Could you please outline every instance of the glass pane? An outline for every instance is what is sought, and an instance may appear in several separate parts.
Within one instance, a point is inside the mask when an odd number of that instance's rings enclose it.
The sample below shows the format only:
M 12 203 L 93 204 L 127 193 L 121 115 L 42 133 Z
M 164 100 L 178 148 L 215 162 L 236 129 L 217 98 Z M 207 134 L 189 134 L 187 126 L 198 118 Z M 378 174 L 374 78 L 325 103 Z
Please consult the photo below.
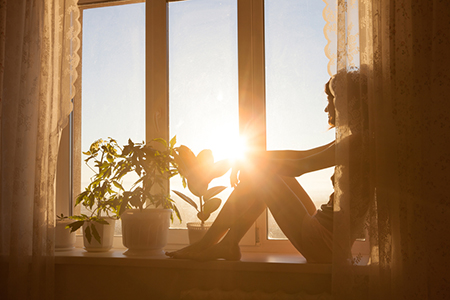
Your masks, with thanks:
M 327 102 L 323 87 L 329 78 L 327 71 L 327 59 L 323 50 L 327 43 L 323 33 L 325 22 L 322 17 L 322 12 L 325 5 L 322 1 L 310 0 L 265 0 L 265 35 L 267 115 L 267 150 L 280 150 L 284 149 L 299 150 L 307 149 L 326 144 L 334 139 L 334 130 L 328 130 L 327 116 L 324 112 Z M 313 200 L 317 208 L 322 204 L 327 202 L 329 196 L 333 190 L 330 179 L 333 168 L 304 175 L 298 179 Z M 273 239 L 286 238 L 270 215 L 268 222 L 268 238 Z
M 239 132 L 238 117 L 237 44 L 237 0 L 192 0 L 188 1 L 169 3 L 169 57 L 170 137 L 177 135 L 177 145 L 185 145 L 192 149 L 196 155 L 203 149 L 212 149 L 216 161 L 230 156 L 234 151 Z M 185 222 L 197 222 L 196 210 L 173 193 L 173 196 L 182 212 L 183 223 L 174 222 L 173 227 L 185 227 Z M 178 176 L 171 180 L 171 189 L 184 193 L 198 203 L 198 199 L 182 187 L 181 180 Z M 213 180 L 209 187 L 220 185 L 229 186 L 229 176 L 225 175 L 219 179 Z M 232 189 L 228 189 L 218 195 L 223 201 L 227 198 Z M 213 214 L 208 221 L 214 220 L 216 214 Z
M 81 143 L 82 151 L 87 151 L 92 142 L 101 138 L 105 139 L 111 137 L 117 140 L 120 146 L 126 144 L 129 138 L 137 142 L 143 141 L 145 136 L 145 3 L 133 4 L 83 10 L 82 75 L 82 134 Z M 93 172 L 82 163 L 82 190 L 88 185 Z M 116 222 L 116 233 L 120 235 L 120 222 Z M 130 185 L 132 178 L 130 179 L 123 184 Z

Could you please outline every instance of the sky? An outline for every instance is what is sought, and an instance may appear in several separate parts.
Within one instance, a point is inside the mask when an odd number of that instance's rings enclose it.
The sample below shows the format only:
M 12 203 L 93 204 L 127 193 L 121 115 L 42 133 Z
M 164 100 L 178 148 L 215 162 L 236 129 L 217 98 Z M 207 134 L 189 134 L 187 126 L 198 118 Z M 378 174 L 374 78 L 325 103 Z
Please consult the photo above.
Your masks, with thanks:
M 196 153 L 205 148 L 212 149 L 216 160 L 225 158 L 232 152 L 238 138 L 237 15 L 237 0 L 191 0 L 169 3 L 169 86 L 170 136 L 177 136 L 178 145 L 185 144 Z M 327 42 L 323 34 L 324 21 L 321 13 L 326 4 L 320 0 L 265 0 L 266 105 L 267 109 L 267 149 L 306 149 L 322 145 L 334 139 L 334 130 L 328 130 L 327 116 L 323 111 L 326 105 L 326 97 L 323 91 L 324 85 L 328 80 L 327 63 L 324 48 Z M 83 19 L 82 128 L 82 148 L 85 152 L 91 143 L 100 138 L 115 137 L 122 145 L 130 138 L 134 141 L 142 141 L 145 137 L 145 10 L 144 3 L 133 4 L 84 10 Z M 332 168 L 302 176 L 299 179 L 318 206 L 327 201 L 332 189 L 330 180 Z M 185 212 L 185 219 L 195 219 L 195 211 L 180 200 L 179 205 Z M 177 179 L 171 181 L 171 187 L 187 193 Z M 228 177 L 213 181 L 212 185 L 228 185 Z M 85 168 L 82 174 L 82 181 L 90 181 Z M 228 189 L 220 195 L 224 200 L 232 189 Z

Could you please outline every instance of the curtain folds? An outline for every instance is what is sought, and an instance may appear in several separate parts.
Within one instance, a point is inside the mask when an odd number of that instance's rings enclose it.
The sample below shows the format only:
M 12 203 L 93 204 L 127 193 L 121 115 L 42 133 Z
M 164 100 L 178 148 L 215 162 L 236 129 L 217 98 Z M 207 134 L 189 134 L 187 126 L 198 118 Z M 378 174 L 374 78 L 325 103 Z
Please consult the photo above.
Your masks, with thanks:
M 359 78 L 356 82 L 348 76 L 336 76 L 336 80 L 337 138 L 337 185 L 334 232 L 333 293 L 336 299 L 450 299 L 450 286 L 446 280 L 450 261 L 449 223 L 450 205 L 447 189 L 450 180 L 448 151 L 450 144 L 449 100 L 450 84 L 450 3 L 446 0 L 337 0 L 328 2 L 324 12 L 327 23 L 324 30 L 330 42 L 325 50 L 330 60 L 329 67 L 330 75 L 356 73 Z M 370 208 L 364 226 L 370 246 L 370 260 L 367 267 L 354 266 L 356 252 L 352 258 L 346 251 L 352 241 L 351 232 L 354 210 L 355 186 L 358 182 L 365 187 Z M 363 133 L 361 140 L 356 125 L 351 125 L 360 115 L 368 124 L 359 123 Z M 355 135 L 361 148 L 357 149 L 354 144 L 344 142 Z
M 77 38 L 80 27 L 77 0 L 39 1 L 25 1 L 3 0 L 0 3 L 0 80 L 1 160 L 0 251 L 5 268 L 1 269 L 3 281 L 1 291 L 2 299 L 53 299 L 54 265 L 54 216 L 56 166 L 61 130 L 67 123 L 72 107 L 71 100 L 74 94 L 73 82 L 77 77 L 75 67 L 79 60 L 77 53 L 79 42 Z

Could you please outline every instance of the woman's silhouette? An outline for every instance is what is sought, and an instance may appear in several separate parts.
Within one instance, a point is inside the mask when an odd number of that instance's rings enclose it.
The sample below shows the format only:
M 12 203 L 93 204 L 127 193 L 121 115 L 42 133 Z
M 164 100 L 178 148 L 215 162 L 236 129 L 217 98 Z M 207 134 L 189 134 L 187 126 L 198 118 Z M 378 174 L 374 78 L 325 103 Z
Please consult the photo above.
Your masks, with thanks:
M 232 171 L 231 180 L 232 184 L 235 188 L 209 230 L 200 241 L 177 251 L 165 253 L 170 257 L 200 260 L 212 260 L 216 259 L 239 260 L 241 255 L 238 243 L 247 231 L 264 210 L 268 207 L 280 228 L 297 250 L 305 257 L 308 262 L 325 263 L 331 262 L 332 256 L 333 228 L 333 192 L 328 203 L 317 209 L 309 196 L 295 178 L 306 173 L 334 166 L 335 162 L 335 141 L 325 145 L 305 151 L 267 151 L 253 152 L 240 169 L 238 184 L 236 169 Z M 335 127 L 335 110 L 334 95 L 332 91 L 332 79 L 325 84 L 325 92 L 329 101 L 324 111 L 328 114 L 328 122 L 331 127 Z

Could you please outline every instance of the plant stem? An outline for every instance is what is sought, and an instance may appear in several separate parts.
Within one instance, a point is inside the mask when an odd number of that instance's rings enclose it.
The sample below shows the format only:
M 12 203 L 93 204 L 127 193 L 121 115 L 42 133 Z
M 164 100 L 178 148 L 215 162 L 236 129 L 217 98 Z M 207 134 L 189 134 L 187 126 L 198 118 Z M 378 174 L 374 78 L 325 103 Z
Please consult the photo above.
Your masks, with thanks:
M 201 196 L 199 197 L 200 201 L 200 211 L 203 216 L 203 196 Z M 202 228 L 204 224 L 204 220 L 202 218 L 201 222 Z

